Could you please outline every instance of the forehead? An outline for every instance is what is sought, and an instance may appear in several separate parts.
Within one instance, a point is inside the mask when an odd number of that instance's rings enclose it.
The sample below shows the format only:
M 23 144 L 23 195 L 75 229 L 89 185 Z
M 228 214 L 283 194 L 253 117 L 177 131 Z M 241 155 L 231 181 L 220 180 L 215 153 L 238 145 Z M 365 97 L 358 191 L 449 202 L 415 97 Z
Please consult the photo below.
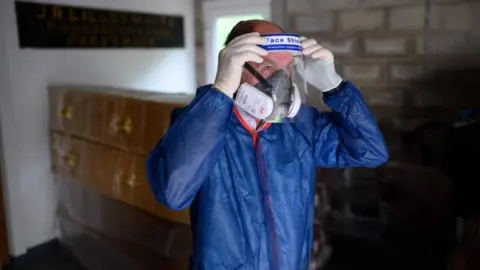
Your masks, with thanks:
M 256 23 L 253 28 L 253 32 L 257 32 L 262 35 L 267 34 L 272 34 L 283 33 L 282 29 L 281 29 L 276 25 L 272 23 L 266 21 L 263 21 Z
M 284 67 L 290 64 L 293 59 L 293 55 L 289 52 L 279 51 L 272 51 L 274 52 L 269 52 L 267 56 L 264 57 L 264 62 L 273 64 L 279 69 Z

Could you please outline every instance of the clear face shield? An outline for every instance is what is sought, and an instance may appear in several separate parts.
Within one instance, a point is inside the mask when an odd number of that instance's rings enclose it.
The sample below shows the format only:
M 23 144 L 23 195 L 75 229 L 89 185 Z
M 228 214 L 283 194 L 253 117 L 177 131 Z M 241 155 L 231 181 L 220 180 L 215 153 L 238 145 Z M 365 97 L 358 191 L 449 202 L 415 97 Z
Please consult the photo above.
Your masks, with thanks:
M 262 46 L 268 53 L 263 62 L 259 64 L 255 63 L 245 63 L 242 78 L 244 82 L 240 86 L 235 97 L 235 104 L 242 109 L 254 117 L 265 122 L 274 123 L 279 123 L 292 121 L 299 111 L 302 104 L 307 102 L 307 83 L 303 76 L 305 69 L 305 65 L 302 52 L 300 37 L 296 35 L 288 34 L 273 34 L 269 35 L 261 35 L 267 39 L 267 44 Z

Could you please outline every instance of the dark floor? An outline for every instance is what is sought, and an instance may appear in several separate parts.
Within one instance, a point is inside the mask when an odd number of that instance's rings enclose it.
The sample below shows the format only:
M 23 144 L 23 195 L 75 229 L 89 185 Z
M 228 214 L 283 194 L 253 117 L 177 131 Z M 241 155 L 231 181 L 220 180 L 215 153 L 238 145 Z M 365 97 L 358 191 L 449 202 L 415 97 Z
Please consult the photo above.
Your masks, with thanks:
M 61 246 L 57 241 L 53 241 L 28 251 L 27 254 L 13 259 L 11 265 L 3 268 L 3 270 L 85 270 L 71 255 L 68 251 L 61 247 Z
M 403 270 L 407 269 L 412 270 L 446 270 L 446 258 L 442 250 L 437 251 L 415 250 L 401 249 L 380 243 L 368 242 L 362 239 L 357 239 L 352 237 L 340 236 L 334 236 L 332 239 L 333 253 L 331 258 L 324 270 L 356 270 L 360 269 L 379 270 Z
M 409 269 L 414 270 L 418 269 L 441 270 L 445 269 L 443 265 L 437 260 L 440 258 L 433 258 L 419 254 L 415 254 L 421 256 L 410 256 L 394 250 L 390 250 L 384 246 L 373 244 L 369 244 L 364 241 L 355 239 L 348 237 L 335 237 L 333 246 L 334 252 L 329 264 L 326 266 L 325 270 L 351 270 L 366 269 L 375 270 L 379 269 L 384 270 L 400 270 Z M 79 264 L 70 253 L 70 252 L 61 246 L 58 241 L 53 241 L 28 251 L 27 254 L 12 260 L 12 264 L 2 270 L 87 270 Z

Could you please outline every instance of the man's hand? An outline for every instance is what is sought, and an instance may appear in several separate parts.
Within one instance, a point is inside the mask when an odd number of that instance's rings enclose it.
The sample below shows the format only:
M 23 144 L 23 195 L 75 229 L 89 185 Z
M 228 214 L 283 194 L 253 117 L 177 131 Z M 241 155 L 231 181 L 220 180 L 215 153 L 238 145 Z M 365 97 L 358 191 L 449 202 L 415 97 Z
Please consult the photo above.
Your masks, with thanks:
M 267 41 L 257 33 L 247 33 L 249 34 L 242 35 L 232 40 L 225 48 L 220 51 L 219 55 L 217 72 L 214 87 L 218 89 L 231 98 L 239 87 L 243 65 L 247 62 L 254 62 L 259 63 L 263 62 L 262 56 L 266 56 L 268 51 L 256 45 L 263 45 Z
M 329 91 L 339 86 L 343 80 L 337 73 L 335 70 L 334 59 L 332 52 L 319 45 L 316 40 L 303 37 L 301 37 L 303 53 L 307 58 L 306 61 L 305 79 L 312 85 L 323 92 Z

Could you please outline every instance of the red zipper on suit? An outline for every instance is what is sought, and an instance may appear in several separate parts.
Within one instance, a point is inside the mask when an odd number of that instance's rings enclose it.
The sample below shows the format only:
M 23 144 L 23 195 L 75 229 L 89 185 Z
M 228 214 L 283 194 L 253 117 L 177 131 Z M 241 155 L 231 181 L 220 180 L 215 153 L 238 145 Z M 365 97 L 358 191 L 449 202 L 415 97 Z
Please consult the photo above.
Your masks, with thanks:
M 259 176 L 264 195 L 265 211 L 265 216 L 268 229 L 269 237 L 267 234 L 267 239 L 270 238 L 273 250 L 267 251 L 272 253 L 273 267 L 274 270 L 278 270 L 279 268 L 277 237 L 276 234 L 275 227 L 271 205 L 270 197 L 268 195 L 268 180 L 266 172 L 266 167 L 263 158 L 257 158 L 257 150 L 258 132 L 259 132 L 268 128 L 272 125 L 269 123 L 267 123 L 258 130 L 255 130 L 249 125 L 245 121 L 241 115 L 235 107 L 233 111 L 243 127 L 251 134 L 253 141 L 253 148 L 256 159 L 257 171 L 257 175 Z M 259 167 L 259 162 L 261 163 Z

